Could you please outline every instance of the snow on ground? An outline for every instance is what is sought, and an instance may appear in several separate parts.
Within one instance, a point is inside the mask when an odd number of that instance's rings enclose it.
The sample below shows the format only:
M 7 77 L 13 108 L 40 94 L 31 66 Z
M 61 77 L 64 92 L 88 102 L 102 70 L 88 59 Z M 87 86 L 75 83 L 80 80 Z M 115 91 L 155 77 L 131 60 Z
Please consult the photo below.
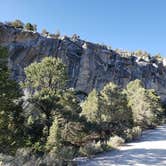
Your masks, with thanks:
M 87 160 L 85 158 L 81 160 L 81 158 L 78 162 L 78 166 L 166 166 L 166 125 L 163 125 L 153 130 L 149 130 L 145 131 L 139 141 L 131 143 L 126 144 L 119 149 L 119 150 L 107 152 L 101 154 L 91 159 Z

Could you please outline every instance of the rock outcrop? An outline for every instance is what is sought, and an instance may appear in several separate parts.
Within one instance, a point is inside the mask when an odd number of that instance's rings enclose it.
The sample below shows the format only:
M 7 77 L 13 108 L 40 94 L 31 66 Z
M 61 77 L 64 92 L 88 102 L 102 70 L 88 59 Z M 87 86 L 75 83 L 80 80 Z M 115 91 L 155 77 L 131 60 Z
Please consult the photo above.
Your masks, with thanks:
M 166 66 L 165 68 L 166 61 L 165 59 L 159 60 L 153 57 L 141 55 L 143 56 L 136 55 L 133 53 L 118 51 L 113 50 L 101 45 L 88 42 L 81 40 L 78 38 L 61 37 L 53 38 L 49 36 L 45 37 L 35 32 L 24 31 L 20 29 L 17 29 L 1 23 L 0 26 L 0 45 L 8 47 L 9 51 L 9 66 L 11 69 L 13 78 L 19 81 L 23 80 L 25 77 L 24 72 L 24 68 L 30 64 L 35 61 L 40 61 L 43 57 L 48 56 L 60 57 L 67 66 L 68 70 L 69 80 L 69 87 L 72 87 L 84 93 L 88 93 L 94 88 L 100 89 L 107 83 L 111 81 L 121 86 L 121 87 L 125 87 L 128 82 L 136 79 L 140 79 L 144 84 L 146 88 L 154 88 L 161 97 L 164 102 L 166 99 Z

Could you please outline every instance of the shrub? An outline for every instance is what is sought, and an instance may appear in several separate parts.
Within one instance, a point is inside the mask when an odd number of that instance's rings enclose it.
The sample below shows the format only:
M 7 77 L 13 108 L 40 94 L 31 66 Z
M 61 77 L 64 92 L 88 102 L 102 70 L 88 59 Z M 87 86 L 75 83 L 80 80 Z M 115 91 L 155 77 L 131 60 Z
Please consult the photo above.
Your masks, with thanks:
M 127 103 L 128 105 L 126 96 L 121 90 L 118 86 L 111 82 L 107 84 L 106 84 L 103 89 L 99 92 L 95 89 L 89 93 L 88 97 L 87 98 L 82 104 L 82 111 L 81 115 L 86 117 L 87 121 L 98 124 L 99 126 L 98 131 L 100 135 L 100 137 L 104 138 L 108 137 L 111 132 L 115 131 L 117 132 L 113 134 L 119 135 L 119 133 L 116 133 L 120 131 L 120 133 L 126 128 L 130 127 L 132 124 L 132 111 L 128 108 Z
M 124 131 L 125 135 L 125 140 L 128 142 L 132 141 L 133 138 L 132 133 L 132 129 L 128 129 Z
M 145 89 L 145 88 L 140 80 L 133 80 L 135 81 L 131 81 L 127 86 L 127 87 L 126 91 L 128 100 L 128 104 L 131 108 L 132 112 L 133 120 L 135 124 L 136 125 L 140 126 L 143 128 L 150 128 L 154 127 L 161 122 L 162 117 L 163 113 L 163 108 L 162 110 L 160 98 L 155 91 L 156 90 L 150 89 Z
M 99 140 L 98 142 L 94 144 L 97 154 L 98 153 L 103 151 L 103 145 Z
M 23 29 L 24 25 L 24 23 L 23 22 L 19 20 L 14 20 L 16 21 L 11 22 L 11 25 L 16 28 L 20 28 Z
M 62 147 L 60 151 L 61 159 L 66 160 L 64 161 L 69 161 L 73 159 L 75 155 L 76 151 L 73 147 L 69 146 L 68 147 L 64 146 L 65 147 Z
M 112 136 L 114 137 L 110 137 L 109 141 L 107 141 L 107 143 L 108 147 L 112 148 L 116 148 L 115 149 L 124 143 L 126 141 L 124 139 L 118 136 Z
M 48 36 L 49 34 L 49 32 L 45 29 L 43 29 L 41 34 L 44 36 Z
M 46 148 L 46 150 L 56 152 L 54 153 L 59 153 L 59 152 L 62 147 L 61 141 L 61 137 L 58 121 L 58 120 L 55 116 L 54 122 L 53 120 L 52 126 L 51 126 L 49 131 L 49 135 L 47 139 Z
M 135 126 L 137 127 L 133 127 L 132 130 L 132 135 L 133 139 L 138 139 L 141 135 L 142 134 L 142 130 L 140 126 Z
M 22 134 L 22 125 L 22 120 L 23 118 L 21 114 L 22 110 L 20 97 L 22 96 L 19 85 L 15 81 L 11 79 L 11 72 L 8 68 L 8 51 L 7 49 L 0 46 L 0 151 L 5 153 L 5 152 L 9 151 L 9 153 L 13 153 L 15 152 L 15 148 L 19 146 L 22 142 L 23 135 Z
M 89 143 L 84 146 L 85 147 L 80 147 L 79 151 L 80 155 L 90 157 L 92 155 L 99 153 L 103 151 L 102 147 L 101 142 L 94 143 L 93 141 L 93 143 Z
M 126 132 L 126 141 L 130 141 L 138 139 L 141 135 L 142 134 L 142 130 L 140 126 L 136 126 L 136 127 L 131 128 L 133 129 L 127 129 Z
M 32 25 L 31 23 L 27 23 L 25 26 L 25 29 L 31 31 L 36 31 L 37 29 L 36 30 L 36 25 Z

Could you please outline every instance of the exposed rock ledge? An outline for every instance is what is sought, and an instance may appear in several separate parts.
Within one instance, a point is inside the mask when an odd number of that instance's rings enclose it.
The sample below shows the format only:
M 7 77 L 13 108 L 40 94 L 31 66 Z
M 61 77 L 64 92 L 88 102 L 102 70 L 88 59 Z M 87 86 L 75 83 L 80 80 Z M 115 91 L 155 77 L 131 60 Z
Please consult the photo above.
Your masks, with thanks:
M 57 56 L 61 58 L 68 68 L 68 73 L 70 80 L 68 85 L 88 94 L 93 88 L 101 89 L 106 83 L 112 81 L 124 88 L 128 82 L 135 79 L 140 79 L 144 84 L 146 88 L 154 88 L 158 93 L 161 97 L 164 102 L 166 99 L 166 70 L 165 65 L 166 60 L 164 58 L 160 61 L 152 57 L 139 57 L 129 53 L 125 52 L 111 50 L 104 46 L 97 44 L 90 43 L 76 38 L 74 39 L 67 37 L 54 38 L 42 36 L 38 33 L 29 32 L 14 28 L 1 23 L 0 24 L 0 45 L 7 46 L 9 49 L 9 67 L 12 69 L 13 77 L 14 78 L 19 81 L 25 79 L 24 72 L 24 68 L 34 61 L 38 61 L 47 56 Z

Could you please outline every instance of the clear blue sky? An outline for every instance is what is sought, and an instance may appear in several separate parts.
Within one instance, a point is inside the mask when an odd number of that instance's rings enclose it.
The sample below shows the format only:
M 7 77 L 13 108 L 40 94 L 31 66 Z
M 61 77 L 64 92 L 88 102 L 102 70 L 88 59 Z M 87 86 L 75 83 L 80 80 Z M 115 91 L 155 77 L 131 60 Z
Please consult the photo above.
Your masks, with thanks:
M 145 50 L 153 54 L 160 53 L 166 56 L 166 0 L 0 0 L 0 21 L 10 21 L 15 19 L 19 19 L 25 22 L 29 22 L 34 23 L 38 25 L 38 31 L 41 31 L 41 29 L 46 28 L 50 32 L 55 32 L 59 29 L 62 35 L 71 35 L 75 33 L 79 35 L 83 39 L 98 43 L 102 43 L 110 45 L 114 48 L 118 48 L 130 50 L 135 50 L 140 49 Z

